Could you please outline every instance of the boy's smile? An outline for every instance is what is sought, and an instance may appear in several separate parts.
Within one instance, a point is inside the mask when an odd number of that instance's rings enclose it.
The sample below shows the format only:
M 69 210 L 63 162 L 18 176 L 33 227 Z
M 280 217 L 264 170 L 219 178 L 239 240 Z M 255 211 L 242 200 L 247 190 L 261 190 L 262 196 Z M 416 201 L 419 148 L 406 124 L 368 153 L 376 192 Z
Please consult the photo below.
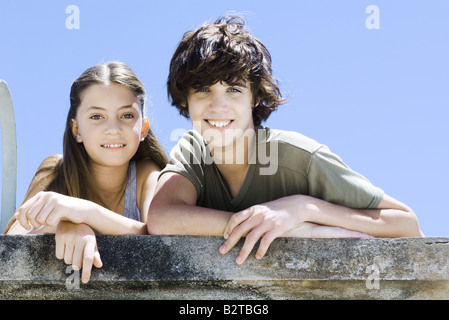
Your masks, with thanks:
M 190 117 L 194 127 L 206 140 L 210 148 L 224 148 L 231 147 L 235 148 L 236 144 L 239 144 L 244 132 L 249 129 L 254 129 L 254 125 L 252 115 L 252 94 L 250 89 L 244 82 L 240 82 L 229 84 L 225 82 L 218 82 L 210 86 L 190 89 L 187 99 L 187 103 Z
M 219 120 L 205 119 L 211 126 L 220 129 L 226 129 L 229 127 L 233 120 Z

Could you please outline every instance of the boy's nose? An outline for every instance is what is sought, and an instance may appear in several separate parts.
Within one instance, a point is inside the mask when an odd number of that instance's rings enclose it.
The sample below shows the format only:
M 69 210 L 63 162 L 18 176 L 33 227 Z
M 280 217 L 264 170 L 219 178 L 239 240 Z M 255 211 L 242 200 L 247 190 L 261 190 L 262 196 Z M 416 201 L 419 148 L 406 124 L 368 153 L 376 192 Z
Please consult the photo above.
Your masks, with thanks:
M 217 112 L 217 111 L 224 110 L 228 108 L 228 102 L 224 94 L 214 94 L 210 102 L 209 109 L 210 109 Z

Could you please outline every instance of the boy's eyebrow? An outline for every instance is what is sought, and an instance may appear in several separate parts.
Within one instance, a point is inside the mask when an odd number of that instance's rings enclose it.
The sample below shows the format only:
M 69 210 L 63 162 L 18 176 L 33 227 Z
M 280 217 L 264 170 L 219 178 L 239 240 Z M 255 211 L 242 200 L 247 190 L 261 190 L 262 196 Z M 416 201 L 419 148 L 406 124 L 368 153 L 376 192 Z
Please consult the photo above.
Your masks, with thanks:
M 246 88 L 247 87 L 246 82 L 247 81 L 241 80 L 238 80 L 234 81 L 224 82 L 231 86 L 238 86 Z
M 217 82 L 231 86 L 237 86 L 245 88 L 247 88 L 247 81 L 243 80 L 232 80 L 230 81 L 219 81 Z M 205 85 L 195 84 L 188 90 L 204 88 L 206 87 L 210 87 L 212 85 Z

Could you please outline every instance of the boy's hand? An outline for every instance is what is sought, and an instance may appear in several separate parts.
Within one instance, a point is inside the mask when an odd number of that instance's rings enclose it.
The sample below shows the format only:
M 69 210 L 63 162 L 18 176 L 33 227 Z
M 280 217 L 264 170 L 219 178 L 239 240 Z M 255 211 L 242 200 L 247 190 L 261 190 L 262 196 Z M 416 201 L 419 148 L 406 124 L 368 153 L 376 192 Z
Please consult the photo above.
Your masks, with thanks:
M 260 238 L 260 244 L 256 254 L 256 259 L 261 259 L 265 254 L 273 240 L 280 236 L 287 237 L 300 237 L 333 238 L 350 237 L 363 238 L 372 236 L 359 232 L 345 229 L 338 227 L 320 225 L 308 222 L 305 209 L 306 203 L 302 203 L 297 196 L 286 197 L 260 205 L 256 205 L 233 215 L 226 226 L 224 236 L 226 240 L 219 250 L 222 255 L 229 252 L 242 237 L 246 236 L 244 244 L 236 260 L 236 264 L 242 264 L 246 259 Z
M 58 224 L 55 235 L 56 249 L 56 257 L 59 259 L 64 259 L 65 264 L 71 264 L 74 269 L 78 270 L 82 268 L 82 274 L 81 279 L 83 283 L 87 283 L 89 281 L 91 273 L 92 265 L 98 268 L 102 268 L 102 263 L 97 246 L 95 234 L 93 230 L 88 226 L 84 224 L 74 224 L 70 222 L 63 221 Z

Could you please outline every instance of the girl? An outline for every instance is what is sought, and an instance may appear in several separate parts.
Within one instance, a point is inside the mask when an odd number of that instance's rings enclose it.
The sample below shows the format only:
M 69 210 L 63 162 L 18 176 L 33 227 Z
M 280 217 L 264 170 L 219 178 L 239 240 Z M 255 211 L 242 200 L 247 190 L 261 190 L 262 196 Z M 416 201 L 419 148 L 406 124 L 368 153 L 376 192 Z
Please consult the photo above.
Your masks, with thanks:
M 61 259 L 77 268 L 83 267 L 82 279 L 84 283 L 88 281 L 93 263 L 97 268 L 102 266 L 96 245 L 95 234 L 145 234 L 148 208 L 154 191 L 159 171 L 167 164 L 167 158 L 162 148 L 149 128 L 149 121 L 144 115 L 145 92 L 142 84 L 131 69 L 118 61 L 94 66 L 85 71 L 72 85 L 70 95 L 70 106 L 63 141 L 63 155 L 54 155 L 45 159 L 38 169 L 26 194 L 23 202 L 8 225 L 5 233 L 11 234 L 30 233 L 55 233 L 57 258 Z

